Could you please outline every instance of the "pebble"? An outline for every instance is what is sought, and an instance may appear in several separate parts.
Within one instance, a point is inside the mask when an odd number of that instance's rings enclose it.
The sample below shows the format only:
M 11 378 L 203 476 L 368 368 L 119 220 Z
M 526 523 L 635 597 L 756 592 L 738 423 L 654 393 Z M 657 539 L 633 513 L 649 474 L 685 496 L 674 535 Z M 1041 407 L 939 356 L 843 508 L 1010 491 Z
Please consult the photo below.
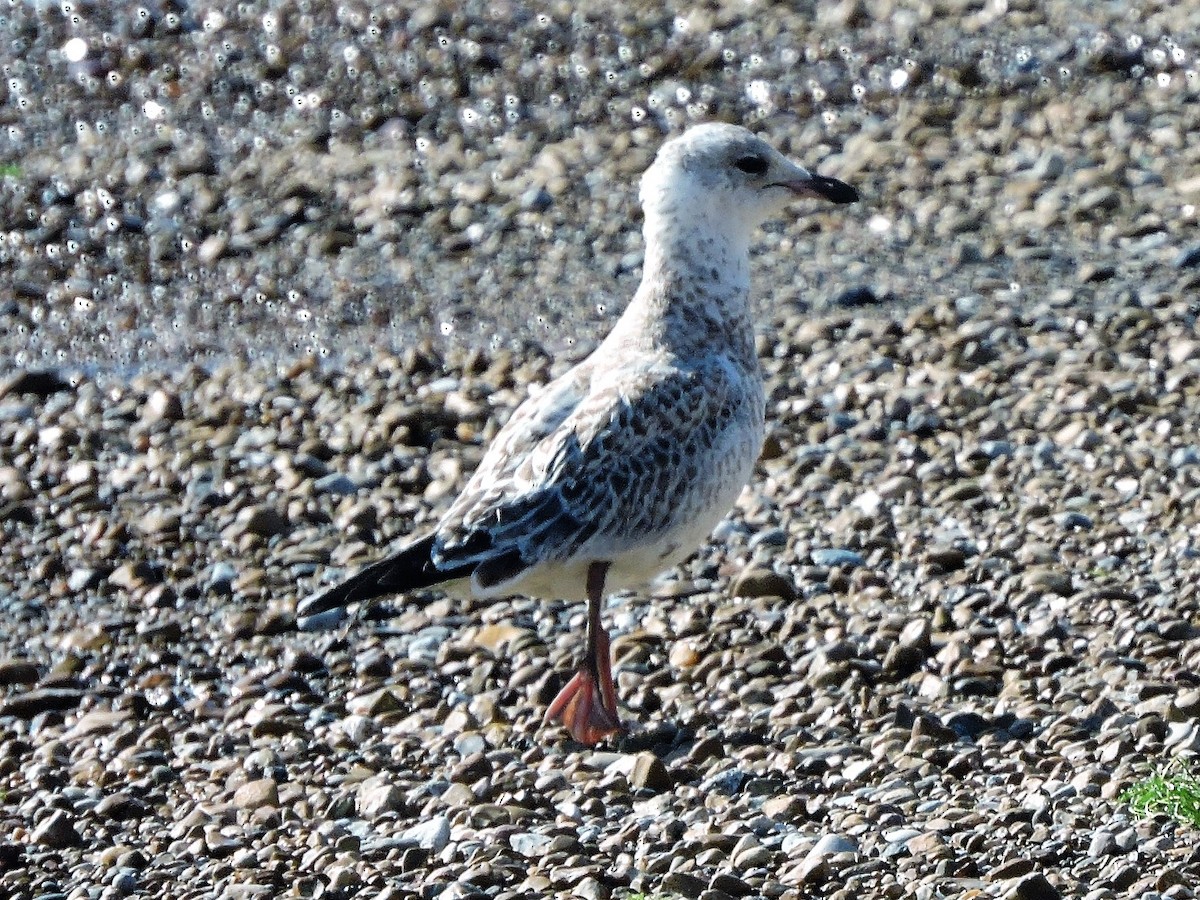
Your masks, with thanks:
M 253 810 L 263 807 L 275 807 L 279 805 L 279 792 L 277 783 L 271 777 L 250 781 L 237 788 L 232 799 L 235 806 L 248 810 Z
M 443 815 L 439 815 L 402 830 L 398 836 L 398 840 L 401 844 L 405 844 L 429 851 L 434 854 L 439 854 L 449 845 L 451 838 L 451 827 L 449 818 Z
M 52 812 L 42 820 L 32 832 L 31 839 L 34 843 L 53 849 L 60 850 L 82 844 L 83 840 L 76 828 L 72 818 L 63 810 L 59 809 Z
M 848 550 L 832 548 L 823 548 L 814 550 L 810 554 L 810 558 L 815 565 L 832 567 L 839 566 L 854 568 L 864 565 L 864 560 L 860 553 Z

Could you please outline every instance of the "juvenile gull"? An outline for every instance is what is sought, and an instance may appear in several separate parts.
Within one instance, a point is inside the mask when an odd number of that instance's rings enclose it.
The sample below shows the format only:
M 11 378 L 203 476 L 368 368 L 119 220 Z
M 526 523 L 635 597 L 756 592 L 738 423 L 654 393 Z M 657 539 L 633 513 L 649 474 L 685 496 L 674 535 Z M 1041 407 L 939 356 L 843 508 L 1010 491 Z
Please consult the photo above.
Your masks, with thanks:
M 605 592 L 641 584 L 690 555 L 732 506 L 750 475 L 764 438 L 765 395 L 749 302 L 749 245 L 755 228 L 797 196 L 848 204 L 858 198 L 855 190 L 841 181 L 807 172 L 743 127 L 706 123 L 663 145 L 640 183 L 646 248 L 642 284 L 611 332 L 592 354 L 523 402 L 499 432 L 466 487 L 432 531 L 298 606 L 301 621 L 346 604 L 446 583 L 485 599 L 512 595 L 587 600 L 586 638 L 581 665 L 547 710 L 546 721 L 559 720 L 576 740 L 589 745 L 621 730 L 610 660 L 609 636 L 600 619 Z

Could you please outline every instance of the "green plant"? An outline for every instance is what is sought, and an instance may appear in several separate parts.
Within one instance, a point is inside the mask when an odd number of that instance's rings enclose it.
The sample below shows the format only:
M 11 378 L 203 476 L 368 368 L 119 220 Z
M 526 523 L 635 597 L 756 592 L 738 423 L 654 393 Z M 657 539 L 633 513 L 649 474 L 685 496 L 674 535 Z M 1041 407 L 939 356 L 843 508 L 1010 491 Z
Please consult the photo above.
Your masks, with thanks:
M 19 177 L 21 173 L 20 165 L 14 164 L 4 164 L 0 163 L 0 177 Z
M 1120 795 L 1120 801 L 1128 804 L 1136 816 L 1142 817 L 1159 813 L 1165 813 L 1196 828 L 1200 828 L 1200 778 L 1182 765 L 1168 766 L 1133 784 Z

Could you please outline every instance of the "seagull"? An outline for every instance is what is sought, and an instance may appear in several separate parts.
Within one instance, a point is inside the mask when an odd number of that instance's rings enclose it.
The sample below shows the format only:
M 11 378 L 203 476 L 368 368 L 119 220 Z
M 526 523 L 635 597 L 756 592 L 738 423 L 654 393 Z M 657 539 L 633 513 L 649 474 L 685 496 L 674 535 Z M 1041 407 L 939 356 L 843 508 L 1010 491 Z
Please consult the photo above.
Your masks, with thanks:
M 560 722 L 577 742 L 590 746 L 623 731 L 611 669 L 609 635 L 600 618 L 605 593 L 643 585 L 690 555 L 734 505 L 760 454 L 765 432 L 765 392 L 750 303 L 749 251 L 754 229 L 797 197 L 843 204 L 858 200 L 858 191 L 843 182 L 805 170 L 745 128 L 729 124 L 700 124 L 662 145 L 640 183 L 645 251 L 642 284 L 608 335 L 590 355 L 522 402 L 494 439 L 466 486 L 434 528 L 336 585 L 303 600 L 297 608 L 300 627 L 320 626 L 319 616 L 349 604 L 441 585 L 483 599 L 517 595 L 587 601 L 586 629 L 581 664 L 545 712 L 545 723 Z

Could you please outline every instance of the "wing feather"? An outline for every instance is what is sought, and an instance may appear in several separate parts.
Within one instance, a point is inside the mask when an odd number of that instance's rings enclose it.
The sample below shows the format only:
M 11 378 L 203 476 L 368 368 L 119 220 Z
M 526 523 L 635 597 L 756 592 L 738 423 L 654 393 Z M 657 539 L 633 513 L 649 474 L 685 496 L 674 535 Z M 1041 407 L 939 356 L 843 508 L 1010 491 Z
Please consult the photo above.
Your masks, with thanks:
M 525 566 L 568 559 L 597 534 L 651 534 L 669 528 L 684 511 L 668 500 L 700 474 L 695 469 L 720 451 L 732 426 L 762 420 L 762 395 L 745 389 L 757 380 L 743 377 L 727 361 L 717 357 L 684 366 L 674 359 L 659 359 L 635 371 L 601 372 L 579 366 L 521 405 L 498 435 L 470 482 L 438 526 L 433 558 L 439 568 L 481 564 L 502 555 L 511 562 L 515 551 Z

